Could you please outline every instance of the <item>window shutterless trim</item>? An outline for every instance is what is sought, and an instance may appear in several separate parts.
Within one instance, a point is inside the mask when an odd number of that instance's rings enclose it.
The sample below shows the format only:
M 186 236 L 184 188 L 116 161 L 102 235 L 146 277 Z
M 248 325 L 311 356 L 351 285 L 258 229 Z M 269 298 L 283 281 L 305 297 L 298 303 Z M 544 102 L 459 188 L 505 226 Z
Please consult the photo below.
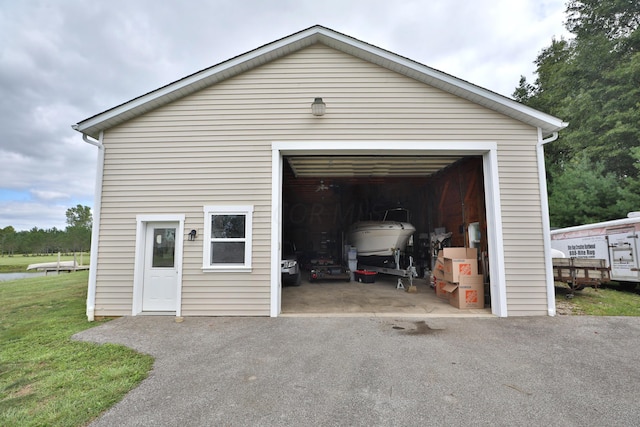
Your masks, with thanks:
M 235 205 L 229 206 L 219 205 L 208 205 L 203 207 L 204 217 L 203 258 L 202 272 L 252 272 L 252 221 L 254 209 L 254 205 Z M 241 215 L 245 216 L 245 237 L 224 239 L 211 237 L 211 223 L 213 215 Z M 236 242 L 241 241 L 245 243 L 244 254 L 244 263 L 237 263 L 211 264 L 211 244 L 215 241 L 222 242 L 220 241 Z

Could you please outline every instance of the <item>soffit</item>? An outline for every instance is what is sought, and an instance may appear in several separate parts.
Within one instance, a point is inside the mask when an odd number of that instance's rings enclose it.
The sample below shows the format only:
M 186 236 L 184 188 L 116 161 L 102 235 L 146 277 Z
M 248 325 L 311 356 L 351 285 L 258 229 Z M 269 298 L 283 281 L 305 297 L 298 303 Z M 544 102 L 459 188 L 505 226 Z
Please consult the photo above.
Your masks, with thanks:
M 404 177 L 429 176 L 447 167 L 463 158 L 463 156 L 382 156 L 368 155 L 346 156 L 313 155 L 315 156 L 287 156 L 287 160 L 296 177 Z

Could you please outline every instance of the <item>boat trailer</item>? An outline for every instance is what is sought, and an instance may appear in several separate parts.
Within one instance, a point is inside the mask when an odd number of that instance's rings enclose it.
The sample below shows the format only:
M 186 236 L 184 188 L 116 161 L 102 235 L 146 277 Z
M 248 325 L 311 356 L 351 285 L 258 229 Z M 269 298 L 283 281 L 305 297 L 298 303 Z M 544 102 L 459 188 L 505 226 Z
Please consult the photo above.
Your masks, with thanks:
M 398 280 L 396 289 L 405 289 L 409 292 L 416 292 L 417 290 L 413 282 L 413 278 L 418 276 L 416 268 L 413 264 L 413 257 L 409 256 L 409 264 L 406 269 L 394 268 L 390 268 L 374 266 L 359 265 L 360 269 L 389 275 L 398 276 Z M 396 268 L 400 265 L 400 249 L 395 249 L 393 254 Z M 407 290 L 405 287 L 402 280 L 404 278 L 409 278 L 409 287 Z

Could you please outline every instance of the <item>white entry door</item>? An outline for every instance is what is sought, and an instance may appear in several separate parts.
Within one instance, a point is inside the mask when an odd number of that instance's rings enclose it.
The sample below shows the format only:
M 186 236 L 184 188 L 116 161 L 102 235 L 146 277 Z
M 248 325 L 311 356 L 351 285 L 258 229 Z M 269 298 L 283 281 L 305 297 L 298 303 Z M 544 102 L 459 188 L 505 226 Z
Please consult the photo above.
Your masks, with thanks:
M 176 261 L 176 238 L 179 224 L 172 222 L 149 222 L 146 226 L 143 287 L 142 298 L 142 311 L 168 311 L 175 312 L 177 304 L 178 276 L 178 267 Z

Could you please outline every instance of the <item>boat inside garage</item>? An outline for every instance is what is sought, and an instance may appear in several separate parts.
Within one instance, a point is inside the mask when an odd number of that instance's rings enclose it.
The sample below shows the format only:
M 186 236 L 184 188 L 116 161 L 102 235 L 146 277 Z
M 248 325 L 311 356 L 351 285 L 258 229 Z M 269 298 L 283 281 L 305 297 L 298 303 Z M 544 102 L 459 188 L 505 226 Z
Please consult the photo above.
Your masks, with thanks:
M 282 184 L 282 244 L 294 252 L 301 272 L 297 281 L 283 274 L 281 315 L 335 315 L 474 316 L 491 315 L 486 231 L 487 227 L 482 156 L 446 155 L 421 156 L 329 155 L 284 156 Z M 484 303 L 475 308 L 457 308 L 441 292 L 436 295 L 433 273 L 439 251 L 444 247 L 459 248 L 475 248 L 477 276 L 481 278 Z M 353 244 L 349 231 L 358 221 L 381 221 L 386 215 L 405 215 L 407 220 L 415 229 L 408 238 L 404 249 L 387 258 L 363 256 Z

